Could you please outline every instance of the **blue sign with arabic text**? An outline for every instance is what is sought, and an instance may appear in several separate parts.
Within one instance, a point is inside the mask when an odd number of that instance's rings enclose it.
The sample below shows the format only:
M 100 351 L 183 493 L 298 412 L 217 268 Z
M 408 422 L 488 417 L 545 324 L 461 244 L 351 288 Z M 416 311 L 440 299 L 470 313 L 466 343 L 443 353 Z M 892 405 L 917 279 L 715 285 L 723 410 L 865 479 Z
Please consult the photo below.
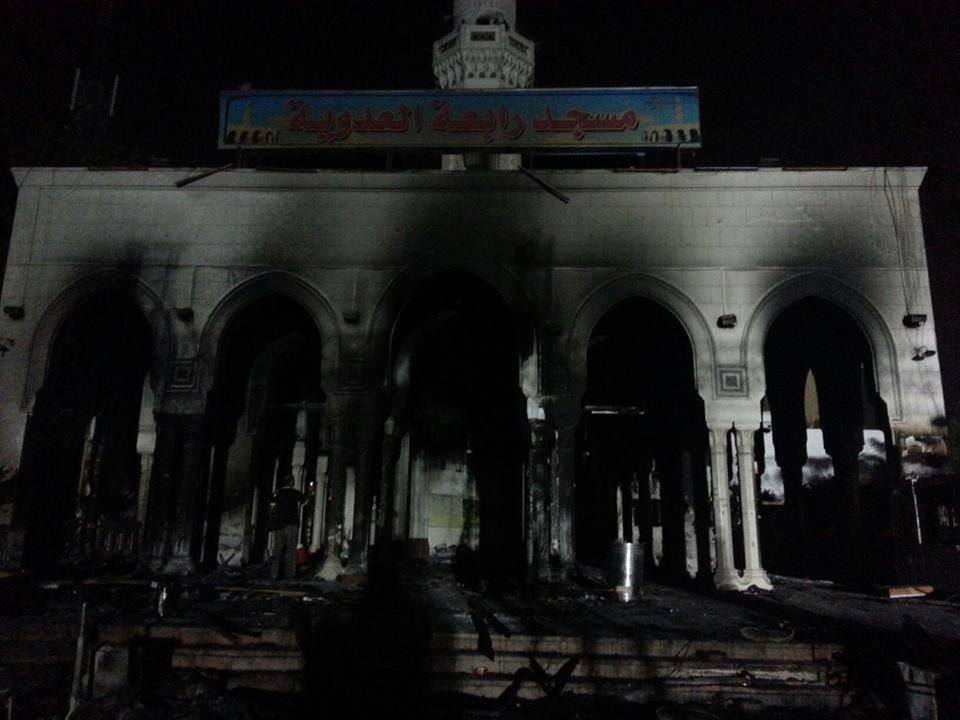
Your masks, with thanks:
M 697 88 L 678 88 L 533 89 L 497 91 L 369 91 L 344 92 L 298 91 L 225 91 L 220 96 L 219 148 L 240 148 L 395 149 L 490 150 L 669 147 L 701 147 Z

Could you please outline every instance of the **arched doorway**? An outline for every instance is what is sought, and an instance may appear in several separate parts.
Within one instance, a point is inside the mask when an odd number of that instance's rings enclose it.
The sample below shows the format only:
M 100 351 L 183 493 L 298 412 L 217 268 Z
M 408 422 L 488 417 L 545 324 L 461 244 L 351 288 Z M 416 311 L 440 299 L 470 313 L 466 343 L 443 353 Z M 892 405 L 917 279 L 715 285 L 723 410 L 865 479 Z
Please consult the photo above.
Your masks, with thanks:
M 325 490 L 324 395 L 321 372 L 321 336 L 312 317 L 296 302 L 282 295 L 271 295 L 255 301 L 238 312 L 227 324 L 218 346 L 214 383 L 208 398 L 207 421 L 211 454 L 201 537 L 194 552 L 202 567 L 209 569 L 219 564 L 262 563 L 269 555 L 268 506 L 279 479 L 292 474 L 295 487 L 309 498 L 303 508 L 299 539 L 306 547 L 320 548 Z
M 587 353 L 587 383 L 577 449 L 576 516 L 577 558 L 582 563 L 602 565 L 613 542 L 643 542 L 645 555 L 651 573 L 682 581 L 697 575 L 710 577 L 709 512 L 706 478 L 706 432 L 703 403 L 695 388 L 693 349 L 684 327 L 664 306 L 646 298 L 631 298 L 614 305 L 597 323 L 591 332 Z
M 808 297 L 791 304 L 772 322 L 763 348 L 767 385 L 764 403 L 764 431 L 760 432 L 762 465 L 760 526 L 766 566 L 775 572 L 837 579 L 878 578 L 889 565 L 891 517 L 891 437 L 886 405 L 877 391 L 872 350 L 860 325 L 840 307 L 819 297 Z
M 83 560 L 106 555 L 135 556 L 139 539 L 137 512 L 140 488 L 140 456 L 136 453 L 142 401 L 151 360 L 153 339 L 149 325 L 134 303 L 124 295 L 106 292 L 86 301 L 71 313 L 56 332 L 48 360 L 47 371 L 26 430 L 17 507 L 17 524 L 25 528 L 24 561 L 27 565 L 44 565 L 63 559 Z
M 524 399 L 519 387 L 519 358 L 509 307 L 491 288 L 473 275 L 460 271 L 447 271 L 425 284 L 399 315 L 391 342 L 390 411 L 385 428 L 384 472 L 388 497 L 382 497 L 387 535 L 396 540 L 407 540 L 437 561 L 480 557 L 482 570 L 489 575 L 515 574 L 523 568 L 523 462 L 527 436 Z

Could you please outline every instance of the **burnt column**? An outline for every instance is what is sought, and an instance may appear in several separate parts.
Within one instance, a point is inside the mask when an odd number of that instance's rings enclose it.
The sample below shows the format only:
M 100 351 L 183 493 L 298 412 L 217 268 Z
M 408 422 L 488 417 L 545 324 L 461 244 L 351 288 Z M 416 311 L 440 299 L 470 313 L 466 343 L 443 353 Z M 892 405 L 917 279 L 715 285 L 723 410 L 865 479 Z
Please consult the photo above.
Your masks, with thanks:
M 549 578 L 551 539 L 550 486 L 552 477 L 550 465 L 550 429 L 544 420 L 534 419 L 529 421 L 530 433 L 530 442 L 525 470 L 525 480 L 526 498 L 524 498 L 525 519 L 524 523 L 526 551 L 527 577 L 531 580 L 544 580 Z
M 377 526 L 377 541 L 385 543 L 396 537 L 395 508 L 395 495 L 394 480 L 400 453 L 400 442 L 397 434 L 398 430 L 395 416 L 391 416 L 385 421 L 381 450 L 381 463 L 378 494 L 377 517 L 373 519 Z
M 324 563 L 318 573 L 319 579 L 334 580 L 343 573 L 343 564 L 341 558 L 343 543 L 345 503 L 346 473 L 348 456 L 352 449 L 348 440 L 347 413 L 345 398 L 339 397 L 328 401 L 325 416 L 324 444 L 328 453 L 328 474 L 325 527 L 326 533 Z
M 350 561 L 346 573 L 351 574 L 365 573 L 367 569 L 372 517 L 372 506 L 374 490 L 378 484 L 378 475 L 381 468 L 379 452 L 382 448 L 381 432 L 383 425 L 381 414 L 377 410 L 377 395 L 371 393 L 355 400 L 358 407 L 358 413 L 355 417 L 355 489 L 353 523 L 353 536 L 350 548 Z
M 197 569 L 200 557 L 208 474 L 207 465 L 209 450 L 206 440 L 204 418 L 202 414 L 178 414 L 158 413 L 157 418 L 157 438 L 145 534 L 144 554 L 154 567 L 176 572 L 189 572 Z
M 859 468 L 858 457 L 862 447 L 862 431 L 856 435 L 849 432 L 833 443 L 828 451 L 832 458 L 835 477 L 834 481 L 837 501 L 837 550 L 839 562 L 837 568 L 840 578 L 856 578 L 866 573 L 863 564 L 862 531 L 859 490 Z
M 170 543 L 172 528 L 172 522 L 176 499 L 176 484 L 179 478 L 178 460 L 179 452 L 179 427 L 174 415 L 158 413 L 155 417 L 156 436 L 143 535 L 142 552 L 145 560 L 154 568 L 159 568 L 170 553 Z
M 576 529 L 575 506 L 575 486 L 577 462 L 576 451 L 578 426 L 580 421 L 580 400 L 569 397 L 555 404 L 550 414 L 556 433 L 556 440 L 551 478 L 550 500 L 552 513 L 557 523 L 551 523 L 551 555 L 555 556 L 562 568 L 571 569 L 575 561 L 575 535 Z
M 859 466 L 858 458 L 864 443 L 864 398 L 861 393 L 862 373 L 859 367 L 846 366 L 831 373 L 821 372 L 822 381 L 821 422 L 826 452 L 831 456 L 834 471 L 837 553 L 837 573 L 840 578 L 864 577 L 868 572 L 863 561 Z
M 711 581 L 711 543 L 709 522 L 710 518 L 710 488 L 708 483 L 703 481 L 708 474 L 709 446 L 706 427 L 700 426 L 694 430 L 695 435 L 691 439 L 691 466 L 693 505 L 695 517 L 697 568 L 696 578 L 699 584 L 708 586 Z
M 230 444 L 225 442 L 219 442 L 213 446 L 209 483 L 209 491 L 205 510 L 206 528 L 203 541 L 202 564 L 205 570 L 215 569 L 218 564 L 218 558 L 225 485 Z

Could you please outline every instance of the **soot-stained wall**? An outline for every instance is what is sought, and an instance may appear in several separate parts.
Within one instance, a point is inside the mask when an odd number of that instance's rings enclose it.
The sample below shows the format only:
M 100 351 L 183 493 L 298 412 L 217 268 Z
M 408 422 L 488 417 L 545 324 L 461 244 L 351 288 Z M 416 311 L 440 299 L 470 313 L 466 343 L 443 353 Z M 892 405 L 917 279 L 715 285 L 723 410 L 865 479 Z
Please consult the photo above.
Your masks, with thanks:
M 430 280 L 452 270 L 467 273 L 504 303 L 503 342 L 516 352 L 516 391 L 532 429 L 545 422 L 546 433 L 534 434 L 529 454 L 550 464 L 543 508 L 532 501 L 548 530 L 524 522 L 529 555 L 572 561 L 576 528 L 572 470 L 586 381 L 588 338 L 602 315 L 622 300 L 637 296 L 658 304 L 677 319 L 693 349 L 693 380 L 710 433 L 759 429 L 767 380 L 762 349 L 770 326 L 791 305 L 812 295 L 835 304 L 861 328 L 872 355 L 875 387 L 886 404 L 892 438 L 938 434 L 944 410 L 937 357 L 913 362 L 917 347 L 936 348 L 917 194 L 922 168 L 854 168 L 843 171 L 682 171 L 674 173 L 544 171 L 544 179 L 571 198 L 565 205 L 520 174 L 505 172 L 222 172 L 178 190 L 173 183 L 194 171 L 173 169 L 121 172 L 34 168 L 15 172 L 19 191 L 1 304 L 23 308 L 23 317 L 0 316 L 0 336 L 14 340 L 14 349 L 0 360 L 0 465 L 19 468 L 27 422 L 45 378 L 58 327 L 75 312 L 75 300 L 127 276 L 135 278 L 135 301 L 154 337 L 149 384 L 158 423 L 177 418 L 177 430 L 157 428 L 157 457 L 163 436 L 194 439 L 199 449 L 209 445 L 201 426 L 217 371 L 216 351 L 233 314 L 258 298 L 277 295 L 302 306 L 318 333 L 327 424 L 321 431 L 329 456 L 330 491 L 339 504 L 324 517 L 327 533 L 343 527 L 346 474 L 357 481 L 350 522 L 388 526 L 381 500 L 389 442 L 385 437 L 393 335 L 402 310 Z M 169 515 L 161 531 L 163 552 L 175 554 L 188 525 Z M 430 511 L 437 545 L 450 534 L 452 513 Z M 906 311 L 931 315 L 922 328 L 906 328 L 901 321 Z M 711 434 L 709 460 L 716 468 L 726 441 Z M 167 479 L 190 475 L 204 458 L 183 462 Z M 449 496 L 450 477 L 433 484 L 435 501 Z M 354 541 L 342 558 L 360 561 L 364 550 Z M 717 327 L 721 315 L 736 315 L 734 328 Z M 196 437 L 185 417 L 200 418 Z M 168 477 L 158 470 L 152 484 Z

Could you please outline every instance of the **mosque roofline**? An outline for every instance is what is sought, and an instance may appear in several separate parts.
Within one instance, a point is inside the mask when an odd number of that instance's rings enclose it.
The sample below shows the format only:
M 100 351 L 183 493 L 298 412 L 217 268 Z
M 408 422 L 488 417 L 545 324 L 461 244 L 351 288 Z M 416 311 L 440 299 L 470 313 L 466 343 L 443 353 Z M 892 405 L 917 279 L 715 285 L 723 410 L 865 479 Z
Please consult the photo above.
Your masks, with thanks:
M 908 187 L 919 187 L 927 171 L 924 166 L 876 166 L 763 168 L 751 166 L 710 166 L 705 167 L 674 169 L 537 169 L 536 173 L 573 190 L 627 189 L 631 187 L 671 188 L 724 187 L 755 187 L 876 186 L 879 173 L 896 171 Z M 482 190 L 537 188 L 523 173 L 497 170 L 447 171 L 438 169 L 395 171 L 360 169 L 310 169 L 244 168 L 215 173 L 182 189 L 186 193 L 191 188 L 247 188 L 266 187 L 296 189 L 347 190 L 427 190 L 435 188 Z M 175 181 L 218 169 L 206 166 L 155 167 L 38 167 L 12 167 L 13 175 L 18 187 L 103 187 L 108 186 L 125 187 L 174 188 Z

